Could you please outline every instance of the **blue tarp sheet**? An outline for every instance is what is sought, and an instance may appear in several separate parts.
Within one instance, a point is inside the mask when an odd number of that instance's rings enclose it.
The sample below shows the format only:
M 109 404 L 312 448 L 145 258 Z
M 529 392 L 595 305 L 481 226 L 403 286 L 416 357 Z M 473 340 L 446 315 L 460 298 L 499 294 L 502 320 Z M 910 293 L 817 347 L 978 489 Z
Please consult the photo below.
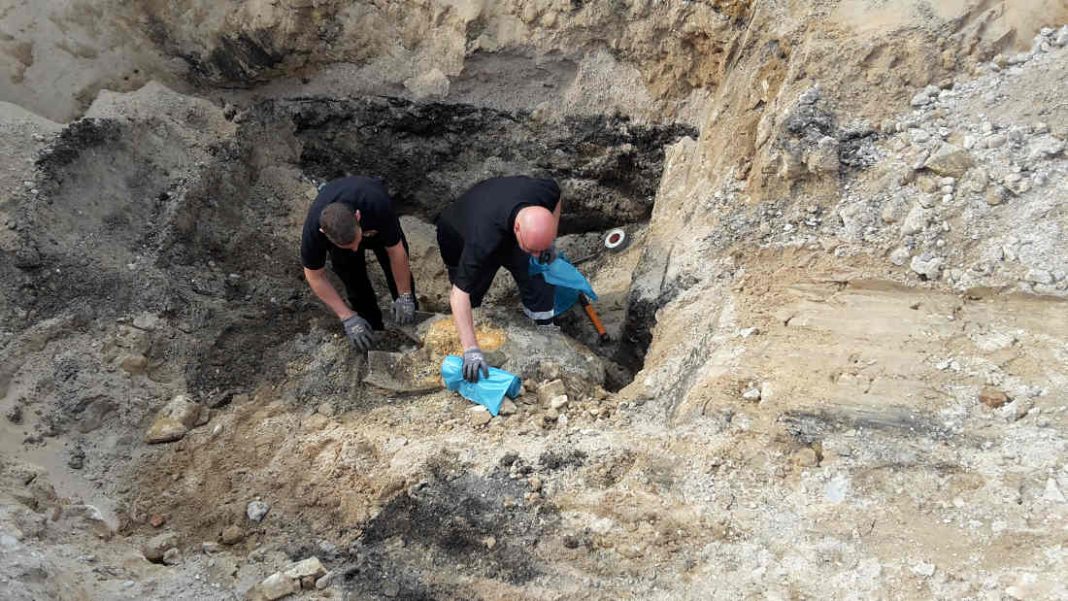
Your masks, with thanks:
M 546 282 L 552 284 L 556 287 L 554 305 L 554 311 L 556 315 L 561 315 L 573 306 L 578 300 L 580 294 L 584 294 L 591 300 L 597 300 L 597 296 L 588 280 L 569 261 L 561 252 L 556 259 L 547 265 L 538 262 L 535 258 L 531 257 L 530 261 L 529 272 L 532 275 L 542 274 Z
M 519 393 L 522 382 L 521 378 L 504 370 L 492 367 L 489 368 L 489 377 L 480 377 L 477 383 L 466 382 L 462 375 L 462 358 L 455 355 L 448 355 L 443 361 L 441 368 L 441 375 L 447 389 L 451 391 L 458 391 L 463 397 L 487 408 L 492 416 L 497 416 L 505 396 L 514 399 Z

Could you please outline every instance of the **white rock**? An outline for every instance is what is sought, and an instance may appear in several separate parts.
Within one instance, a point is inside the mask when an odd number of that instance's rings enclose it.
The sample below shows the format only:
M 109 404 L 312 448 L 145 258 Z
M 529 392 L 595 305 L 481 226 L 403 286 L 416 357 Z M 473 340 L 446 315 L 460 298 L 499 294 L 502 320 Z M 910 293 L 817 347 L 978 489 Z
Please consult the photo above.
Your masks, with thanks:
M 282 574 L 292 579 L 298 579 L 306 577 L 311 577 L 318 578 L 325 574 L 326 570 L 323 566 L 318 558 L 313 556 L 291 564 L 282 570 Z
M 1044 499 L 1052 502 L 1065 503 L 1066 500 L 1055 479 L 1051 477 L 1047 479 L 1047 481 L 1043 496 Z
M 549 404 L 552 409 L 560 410 L 562 408 L 568 405 L 569 399 L 567 395 L 559 395 L 551 399 Z
M 1060 47 L 1068 45 L 1068 24 L 1060 28 L 1053 37 L 1052 41 L 1053 45 Z
M 562 380 L 556 379 L 539 386 L 537 390 L 537 396 L 540 403 L 546 406 L 554 397 L 566 394 L 566 388 Z
M 336 576 L 338 572 L 331 570 L 321 577 L 316 580 L 315 585 L 316 590 L 323 590 L 327 588 L 332 582 Z
M 180 439 L 192 428 L 196 426 L 201 413 L 201 404 L 192 401 L 185 395 L 177 395 L 160 410 L 153 424 L 144 436 L 145 442 L 152 444 L 176 441 Z
M 268 503 L 258 500 L 254 500 L 249 502 L 246 509 L 246 514 L 249 520 L 259 523 L 264 519 L 270 510 L 270 506 Z
M 910 253 L 906 247 L 896 247 L 890 254 L 889 258 L 892 263 L 897 266 L 903 266 L 910 260 Z
M 756 402 L 761 400 L 761 389 L 755 386 L 751 386 L 742 393 L 742 399 L 749 401 Z
M 921 91 L 912 97 L 910 102 L 911 106 L 916 107 L 920 107 L 925 106 L 930 103 L 932 100 L 931 96 L 924 91 Z
M 159 327 L 160 319 L 158 315 L 147 313 L 143 313 L 134 318 L 132 325 L 136 328 L 147 331 L 154 331 Z
M 942 268 L 945 262 L 943 258 L 936 256 L 929 252 L 925 252 L 915 257 L 911 260 L 910 267 L 913 271 L 931 280 L 936 280 L 940 277 Z
M 272 601 L 300 591 L 300 584 L 292 579 L 287 577 L 279 571 L 266 578 L 256 586 L 256 594 L 263 599 L 268 601 Z
M 904 235 L 909 235 L 917 233 L 921 231 L 926 227 L 930 220 L 931 212 L 919 205 L 913 207 L 903 221 L 900 232 Z
M 914 565 L 910 568 L 913 573 L 926 577 L 930 577 L 934 575 L 935 571 L 935 566 L 934 564 L 921 561 Z

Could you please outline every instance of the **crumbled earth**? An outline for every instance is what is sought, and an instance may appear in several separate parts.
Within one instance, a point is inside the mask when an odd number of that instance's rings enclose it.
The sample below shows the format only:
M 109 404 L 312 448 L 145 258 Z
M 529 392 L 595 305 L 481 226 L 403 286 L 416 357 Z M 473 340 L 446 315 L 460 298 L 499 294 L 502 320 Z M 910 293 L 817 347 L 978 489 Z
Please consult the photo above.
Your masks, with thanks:
M 1068 598 L 1068 500 L 1068 244 L 1068 104 L 1068 6 L 1047 0 L 888 4 L 867 0 L 669 3 L 499 2 L 138 2 L 61 0 L 49 11 L 26 1 L 0 19 L 0 270 L 0 597 L 7 599 L 403 599 Z M 432 382 L 444 355 L 457 352 L 432 218 L 457 192 L 484 176 L 514 172 L 552 174 L 565 189 L 563 250 L 590 277 L 610 340 L 601 342 L 580 308 L 562 317 L 559 331 L 535 329 L 522 318 L 514 288 L 503 273 L 476 314 L 480 340 L 494 363 L 523 377 L 523 388 L 496 418 Z M 380 361 L 357 354 L 301 279 L 297 250 L 300 226 L 319 182 L 347 172 L 383 175 L 399 203 L 426 319 L 413 329 L 383 331 L 375 344 L 397 371 L 379 379 Z M 618 225 L 628 233 L 624 249 L 605 250 L 604 230 Z

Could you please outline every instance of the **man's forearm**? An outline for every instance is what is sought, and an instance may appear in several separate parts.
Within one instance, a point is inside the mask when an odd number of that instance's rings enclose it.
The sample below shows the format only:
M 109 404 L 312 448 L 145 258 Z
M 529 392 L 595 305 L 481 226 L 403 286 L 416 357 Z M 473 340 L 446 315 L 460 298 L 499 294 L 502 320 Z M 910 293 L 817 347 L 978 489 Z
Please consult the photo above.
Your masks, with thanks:
M 387 248 L 387 253 L 389 256 L 392 275 L 399 294 L 407 294 L 412 292 L 410 262 L 409 256 L 402 243 L 398 243 L 396 246 Z
M 305 275 L 310 287 L 319 299 L 336 314 L 339 319 L 343 320 L 353 315 L 354 313 L 343 300 L 336 290 L 326 277 L 315 273 L 309 274 L 309 270 L 305 269 Z
M 472 311 L 469 294 L 460 289 L 454 285 L 450 294 L 450 306 L 452 311 L 454 322 L 457 328 L 462 346 L 465 351 L 478 346 L 473 321 Z

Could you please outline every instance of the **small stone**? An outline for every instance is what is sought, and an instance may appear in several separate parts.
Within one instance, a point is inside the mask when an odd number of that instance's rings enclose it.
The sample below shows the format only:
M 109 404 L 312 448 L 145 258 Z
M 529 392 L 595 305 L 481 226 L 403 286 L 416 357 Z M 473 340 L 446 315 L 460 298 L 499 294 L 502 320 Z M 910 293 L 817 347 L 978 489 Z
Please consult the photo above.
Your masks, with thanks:
M 335 413 L 334 406 L 328 402 L 324 402 L 317 408 L 317 412 L 321 415 L 328 417 L 333 417 Z
M 1053 38 L 1052 42 L 1054 46 L 1063 47 L 1068 45 L 1068 24 L 1060 28 L 1056 33 Z
M 477 427 L 487 424 L 491 421 L 492 417 L 488 410 L 479 404 L 468 409 L 466 413 L 468 420 L 470 424 Z
M 913 573 L 925 577 L 930 577 L 934 575 L 936 566 L 933 564 L 921 561 L 910 568 Z
M 144 313 L 135 317 L 132 322 L 133 327 L 146 331 L 154 331 L 160 326 L 160 316 L 150 313 Z
M 528 481 L 529 488 L 533 492 L 537 492 L 541 491 L 543 484 L 541 479 L 537 476 L 532 476 Z
M 252 598 L 258 597 L 269 601 L 273 601 L 294 593 L 298 592 L 300 588 L 299 582 L 287 577 L 280 572 L 276 572 L 259 583 L 250 593 Z
M 935 256 L 932 253 L 926 252 L 912 258 L 910 264 L 910 268 L 918 274 L 930 280 L 935 280 L 939 279 L 945 261 L 943 258 Z
M 897 247 L 890 253 L 889 258 L 892 263 L 897 266 L 903 266 L 909 261 L 910 253 L 908 249 L 904 247 Z
M 400 587 L 398 583 L 390 581 L 383 583 L 382 590 L 384 596 L 391 598 L 393 598 L 398 596 L 400 592 Z
M 309 576 L 300 578 L 299 580 L 301 588 L 304 590 L 310 590 L 314 589 L 316 578 Z
M 517 404 L 510 399 L 505 399 L 502 403 L 499 411 L 499 415 L 509 416 L 515 414 L 518 410 Z
M 538 387 L 537 394 L 539 402 L 543 405 L 548 405 L 552 399 L 558 396 L 566 394 L 566 388 L 562 380 L 555 379 Z
M 911 106 L 916 107 L 921 107 L 931 103 L 932 99 L 930 95 L 925 92 L 927 91 L 921 91 L 912 97 L 910 102 Z
M 238 543 L 244 539 L 244 531 L 238 525 L 231 525 L 224 529 L 221 535 L 221 542 L 226 545 L 233 545 Z
M 190 400 L 184 395 L 177 395 L 160 410 L 154 423 L 146 433 L 144 439 L 146 443 L 153 444 L 171 442 L 181 439 L 191 428 L 195 426 L 200 416 L 201 406 Z
M 901 228 L 901 234 L 906 235 L 915 234 L 922 231 L 929 223 L 931 218 L 931 211 L 919 205 L 913 207 L 903 221 Z
M 743 391 L 742 396 L 744 400 L 753 402 L 757 402 L 761 400 L 761 393 L 760 389 L 755 385 L 750 385 L 747 389 Z
M 792 463 L 800 467 L 815 467 L 819 465 L 819 457 L 816 451 L 810 447 L 803 447 L 794 453 L 791 459 Z
M 569 397 L 565 394 L 559 395 L 552 398 L 549 403 L 551 409 L 559 410 L 562 408 L 567 406 L 569 402 Z
M 483 539 L 483 543 L 487 549 L 492 550 L 496 546 L 497 542 L 496 538 L 493 536 L 489 536 Z
M 1009 193 L 1005 187 L 1000 185 L 994 185 L 987 189 L 985 196 L 987 204 L 991 206 L 997 206 L 1003 204 L 1008 197 Z
M 149 524 L 154 528 L 158 528 L 162 526 L 166 523 L 166 517 L 160 514 L 152 514 L 149 519 Z
M 992 386 L 984 386 L 979 394 L 979 400 L 985 405 L 991 408 L 996 409 L 1001 407 L 1009 401 L 1009 397 L 1002 391 Z
M 337 571 L 331 570 L 321 577 L 315 581 L 315 588 L 318 590 L 323 590 L 330 586 L 330 585 L 337 574 Z
M 201 543 L 201 551 L 206 554 L 213 554 L 217 553 L 221 551 L 221 547 L 218 542 L 210 541 L 205 541 Z
M 1007 142 L 1007 138 L 1005 135 L 998 133 L 988 136 L 985 140 L 985 144 L 987 148 L 993 149 L 998 148 L 1002 146 Z
M 962 176 L 974 165 L 974 161 L 967 150 L 949 143 L 943 143 L 936 152 L 929 157 L 925 163 L 924 167 L 940 175 L 958 177 Z
M 176 534 L 172 532 L 167 532 L 156 536 L 146 541 L 142 547 L 142 553 L 147 560 L 154 563 L 161 563 L 167 550 L 178 546 L 178 538 Z
M 181 562 L 181 558 L 180 551 L 176 548 L 172 547 L 165 552 L 162 558 L 162 562 L 166 565 L 172 566 L 177 565 Z
M 559 418 L 560 414 L 557 409 L 550 408 L 546 411 L 545 416 L 546 420 L 555 422 Z
M 76 446 L 72 451 L 67 463 L 68 467 L 72 469 L 79 470 L 84 467 L 85 455 L 84 447 Z
M 6 412 L 5 417 L 12 423 L 17 425 L 22 423 L 23 419 L 23 410 L 21 405 L 16 405 Z
M 260 500 L 253 500 L 247 504 L 246 513 L 249 520 L 258 523 L 264 519 L 270 510 L 270 505 L 267 503 Z
M 311 577 L 318 578 L 325 574 L 326 570 L 320 561 L 317 557 L 312 556 L 300 561 L 291 564 L 281 571 L 284 575 L 292 579 L 300 579 L 306 577 Z

